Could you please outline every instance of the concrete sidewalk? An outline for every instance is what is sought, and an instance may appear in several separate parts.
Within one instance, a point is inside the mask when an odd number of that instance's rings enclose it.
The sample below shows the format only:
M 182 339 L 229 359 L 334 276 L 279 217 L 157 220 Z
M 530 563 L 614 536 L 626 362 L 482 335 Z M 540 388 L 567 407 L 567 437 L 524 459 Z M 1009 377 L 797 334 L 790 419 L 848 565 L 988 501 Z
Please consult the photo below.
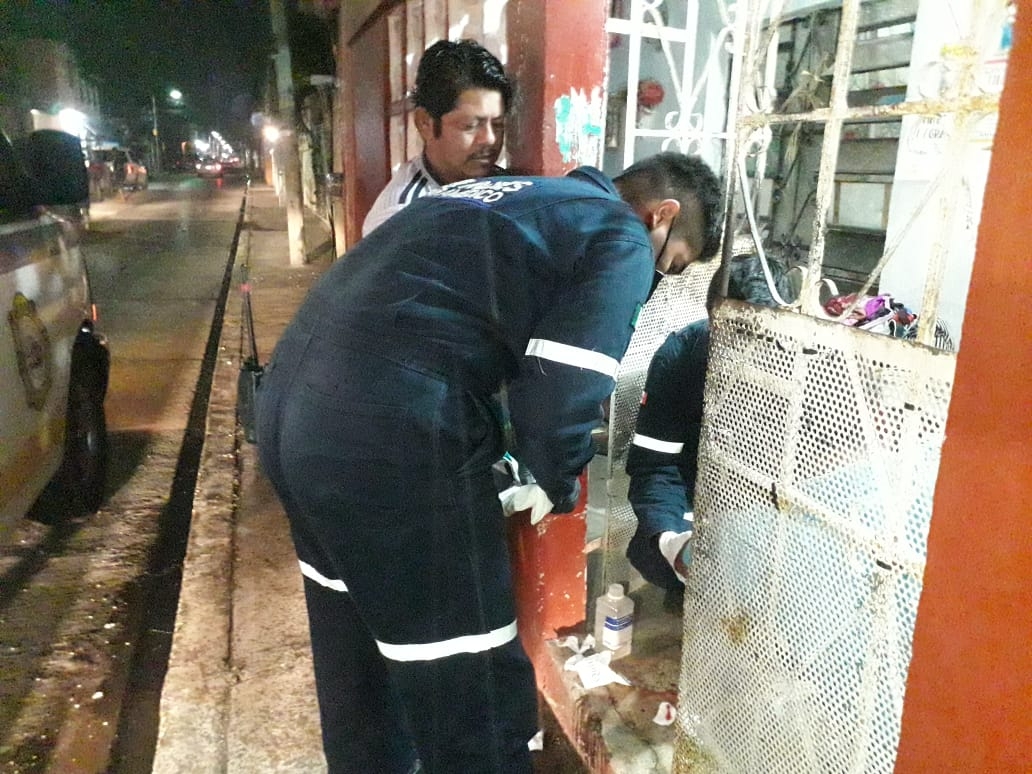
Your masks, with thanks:
M 316 774 L 326 770 L 322 752 L 301 578 L 282 509 L 267 481 L 258 471 L 255 447 L 244 441 L 236 422 L 236 384 L 244 345 L 240 288 L 243 264 L 248 266 L 259 355 L 264 363 L 312 283 L 332 262 L 330 231 L 315 215 L 305 215 L 310 263 L 290 268 L 285 214 L 272 187 L 252 184 L 248 198 L 210 399 L 204 452 L 196 486 L 193 515 L 169 665 L 162 692 L 159 735 L 152 772 Z

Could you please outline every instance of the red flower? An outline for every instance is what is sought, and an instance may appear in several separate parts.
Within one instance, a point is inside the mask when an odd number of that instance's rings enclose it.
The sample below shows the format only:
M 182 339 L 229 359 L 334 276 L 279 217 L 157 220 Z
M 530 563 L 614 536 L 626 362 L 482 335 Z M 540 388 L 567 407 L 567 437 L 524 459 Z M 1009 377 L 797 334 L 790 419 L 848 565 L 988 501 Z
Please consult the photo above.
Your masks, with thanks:
M 651 109 L 655 107 L 663 101 L 665 94 L 663 89 L 660 83 L 653 79 L 647 79 L 639 82 L 637 101 L 639 106 L 646 109 Z

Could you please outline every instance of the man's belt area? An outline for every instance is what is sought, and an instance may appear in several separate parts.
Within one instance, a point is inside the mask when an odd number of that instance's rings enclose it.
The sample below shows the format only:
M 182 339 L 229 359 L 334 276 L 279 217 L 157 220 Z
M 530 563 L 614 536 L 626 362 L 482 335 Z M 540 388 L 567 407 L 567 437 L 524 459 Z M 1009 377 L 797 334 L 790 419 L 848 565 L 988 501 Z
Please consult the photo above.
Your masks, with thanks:
M 462 353 L 446 342 L 415 336 L 410 332 L 391 328 L 375 331 L 369 328 L 350 326 L 327 326 L 325 319 L 316 322 L 299 317 L 297 323 L 306 332 L 344 351 L 362 354 L 389 361 L 483 396 L 490 396 L 499 389 L 505 366 L 497 355 L 473 354 Z

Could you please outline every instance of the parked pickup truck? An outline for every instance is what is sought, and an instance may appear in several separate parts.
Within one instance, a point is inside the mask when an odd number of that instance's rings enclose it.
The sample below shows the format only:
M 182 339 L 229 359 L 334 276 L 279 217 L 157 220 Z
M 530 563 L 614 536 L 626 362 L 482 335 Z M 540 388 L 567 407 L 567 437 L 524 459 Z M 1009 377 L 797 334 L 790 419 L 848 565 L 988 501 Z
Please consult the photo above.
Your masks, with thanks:
M 103 498 L 107 458 L 107 443 L 104 404 L 109 372 L 109 353 L 104 338 L 94 330 L 95 316 L 79 240 L 84 230 L 75 218 L 89 194 L 85 160 L 77 137 L 53 130 L 38 130 L 18 144 L 17 153 L 0 128 L 0 535 L 26 514 L 49 483 L 59 491 L 62 516 L 95 511 Z

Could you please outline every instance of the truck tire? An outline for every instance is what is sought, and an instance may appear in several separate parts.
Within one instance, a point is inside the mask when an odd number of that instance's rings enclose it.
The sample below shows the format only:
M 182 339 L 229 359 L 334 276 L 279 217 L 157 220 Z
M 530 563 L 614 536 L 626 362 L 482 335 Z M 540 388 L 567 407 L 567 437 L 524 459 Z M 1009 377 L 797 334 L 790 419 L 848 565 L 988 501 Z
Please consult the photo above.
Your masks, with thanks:
M 104 498 L 108 458 L 108 443 L 103 399 L 105 393 L 103 376 L 96 367 L 84 366 L 73 371 L 69 392 L 66 426 L 64 458 L 61 473 L 62 487 L 69 496 L 69 502 L 81 513 L 93 513 L 98 509 Z

